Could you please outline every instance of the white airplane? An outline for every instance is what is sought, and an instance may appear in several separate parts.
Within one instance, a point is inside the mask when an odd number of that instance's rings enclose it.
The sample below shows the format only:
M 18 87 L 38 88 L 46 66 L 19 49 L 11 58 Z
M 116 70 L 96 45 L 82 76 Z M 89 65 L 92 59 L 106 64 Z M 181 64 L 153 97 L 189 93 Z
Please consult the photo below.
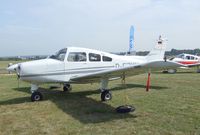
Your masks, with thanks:
M 184 65 L 171 61 L 166 61 L 164 58 L 163 60 L 166 46 L 165 41 L 160 37 L 154 49 L 146 56 L 121 56 L 101 51 L 83 48 L 75 47 L 70 47 L 62 49 L 55 54 L 45 59 L 26 62 L 21 63 L 13 65 L 7 68 L 8 71 L 13 72 L 15 71 L 20 79 L 21 80 L 31 83 L 31 93 L 32 91 L 31 100 L 34 101 L 38 101 L 43 99 L 42 94 L 38 90 L 40 84 L 45 83 L 56 83 L 63 84 L 63 90 L 68 92 L 71 88 L 71 84 L 100 82 L 101 98 L 102 101 L 106 101 L 112 98 L 111 92 L 107 89 L 108 83 L 111 80 L 119 79 L 144 73 L 149 73 L 147 85 L 147 91 L 149 87 L 150 72 L 164 69 L 165 68 L 176 68 Z
M 197 67 L 197 73 L 200 73 L 200 67 L 199 69 L 200 63 L 200 57 L 196 55 L 187 54 L 183 53 L 184 54 L 180 54 L 175 57 L 171 58 L 170 61 L 176 62 L 184 65 L 184 67 L 180 67 L 180 68 L 191 67 Z M 175 73 L 178 71 L 175 69 L 168 69 L 168 72 L 171 73 Z

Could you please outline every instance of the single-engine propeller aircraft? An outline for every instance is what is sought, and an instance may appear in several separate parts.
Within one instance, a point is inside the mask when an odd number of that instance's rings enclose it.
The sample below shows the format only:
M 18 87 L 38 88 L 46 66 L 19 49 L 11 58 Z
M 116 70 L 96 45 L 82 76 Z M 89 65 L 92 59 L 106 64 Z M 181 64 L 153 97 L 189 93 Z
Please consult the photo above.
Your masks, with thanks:
M 38 90 L 40 84 L 45 83 L 56 83 L 63 84 L 63 90 L 68 92 L 71 88 L 71 84 L 100 82 L 101 98 L 102 101 L 106 101 L 112 98 L 111 92 L 107 89 L 108 83 L 111 80 L 119 79 L 144 73 L 148 73 L 147 90 L 149 89 L 150 72 L 164 69 L 165 68 L 176 68 L 184 65 L 164 59 L 164 55 L 166 46 L 166 41 L 160 37 L 154 49 L 146 56 L 122 56 L 104 52 L 102 51 L 76 47 L 70 47 L 62 49 L 55 54 L 50 56 L 45 59 L 26 62 L 21 63 L 13 65 L 7 68 L 8 71 L 14 71 L 18 74 L 19 79 L 31 83 L 31 93 L 32 91 L 31 100 L 34 101 L 38 101 L 43 99 L 42 94 Z
M 200 73 L 200 67 L 199 69 L 200 65 L 200 57 L 196 55 L 187 54 L 183 53 L 184 54 L 180 54 L 175 57 L 174 57 L 168 60 L 179 63 L 184 65 L 184 67 L 179 67 L 181 68 L 196 67 L 197 67 L 197 73 Z M 171 73 L 175 73 L 178 71 L 175 69 L 168 69 L 167 72 Z

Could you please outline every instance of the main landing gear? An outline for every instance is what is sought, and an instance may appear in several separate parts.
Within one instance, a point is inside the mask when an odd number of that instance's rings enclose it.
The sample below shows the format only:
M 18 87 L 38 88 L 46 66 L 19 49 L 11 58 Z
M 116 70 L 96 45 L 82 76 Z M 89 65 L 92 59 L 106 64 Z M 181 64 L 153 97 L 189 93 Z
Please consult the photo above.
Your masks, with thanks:
M 64 84 L 63 89 L 64 92 L 68 92 L 72 90 L 72 88 L 70 84 Z
M 177 69 L 166 69 L 168 70 L 164 70 L 163 73 L 175 74 L 177 71 Z
M 106 89 L 108 85 L 108 79 L 102 79 L 100 84 L 101 86 L 100 91 L 101 89 L 101 100 L 103 101 L 107 101 L 112 99 L 112 95 L 110 91 Z
M 198 65 L 197 69 L 197 73 L 200 73 L 200 67 Z
M 107 101 L 112 99 L 112 95 L 110 91 L 108 90 L 103 90 L 101 93 L 101 100 L 103 101 Z

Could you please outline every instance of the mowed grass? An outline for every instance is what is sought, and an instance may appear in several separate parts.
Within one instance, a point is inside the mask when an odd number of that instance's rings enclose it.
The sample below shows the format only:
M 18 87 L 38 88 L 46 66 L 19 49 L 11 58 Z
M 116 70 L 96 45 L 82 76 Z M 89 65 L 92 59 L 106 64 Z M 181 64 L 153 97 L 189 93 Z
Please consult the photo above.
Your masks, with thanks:
M 20 87 L 18 88 L 17 80 L 15 75 L 0 75 L 0 135 L 14 135 L 18 134 L 23 135 L 47 134 L 58 135 L 56 134 L 71 135 L 77 134 L 86 135 L 102 135 L 106 134 L 111 135 L 130 135 L 134 134 L 143 135 L 200 135 L 200 74 L 195 73 L 195 69 L 181 71 L 176 74 L 168 74 L 156 73 L 152 74 L 151 83 L 151 88 L 150 92 L 145 92 L 145 87 L 147 76 L 146 74 L 132 77 L 126 79 L 126 85 L 122 85 L 120 80 L 110 82 L 108 87 L 112 90 L 113 100 L 106 102 L 101 102 L 100 97 L 99 84 L 73 85 L 73 90 L 69 93 L 64 93 L 61 88 L 50 90 L 48 89 L 48 85 L 42 85 L 40 90 L 44 96 L 44 100 L 40 102 L 31 102 L 30 99 L 29 84 L 20 81 Z M 119 114 L 115 112 L 115 108 L 125 104 L 133 105 L 136 109 L 136 111 L 128 114 Z
M 16 63 L 25 62 L 25 60 L 19 60 L 17 61 L 0 61 L 0 69 L 6 69 L 9 63 L 16 64 Z
M 25 62 L 25 60 L 21 60 L 17 61 L 0 61 L 0 74 L 6 74 L 9 72 L 5 69 L 7 68 L 9 63 L 16 64 L 16 63 Z

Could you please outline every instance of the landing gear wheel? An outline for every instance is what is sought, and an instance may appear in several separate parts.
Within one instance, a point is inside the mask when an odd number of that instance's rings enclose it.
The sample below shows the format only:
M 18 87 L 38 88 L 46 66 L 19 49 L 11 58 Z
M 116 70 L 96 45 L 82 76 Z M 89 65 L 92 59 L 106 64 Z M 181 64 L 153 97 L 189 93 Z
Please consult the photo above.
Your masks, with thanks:
M 168 73 L 168 70 L 164 70 L 163 73 Z
M 65 84 L 63 87 L 63 91 L 66 92 L 72 91 L 71 90 L 72 88 L 70 84 Z
M 109 90 L 104 90 L 101 94 L 101 100 L 103 101 L 107 101 L 112 99 L 112 95 Z
M 36 101 L 40 101 L 44 98 L 43 97 L 41 93 L 37 91 L 37 92 L 32 93 L 31 97 L 31 101 L 34 101 L 32 102 Z
M 197 73 L 200 73 L 200 69 L 197 69 Z
M 174 74 L 178 71 L 175 69 L 169 69 L 168 72 L 170 74 Z
M 135 107 L 134 107 L 130 105 L 123 105 L 116 108 L 116 110 L 117 113 L 127 113 L 135 111 Z

